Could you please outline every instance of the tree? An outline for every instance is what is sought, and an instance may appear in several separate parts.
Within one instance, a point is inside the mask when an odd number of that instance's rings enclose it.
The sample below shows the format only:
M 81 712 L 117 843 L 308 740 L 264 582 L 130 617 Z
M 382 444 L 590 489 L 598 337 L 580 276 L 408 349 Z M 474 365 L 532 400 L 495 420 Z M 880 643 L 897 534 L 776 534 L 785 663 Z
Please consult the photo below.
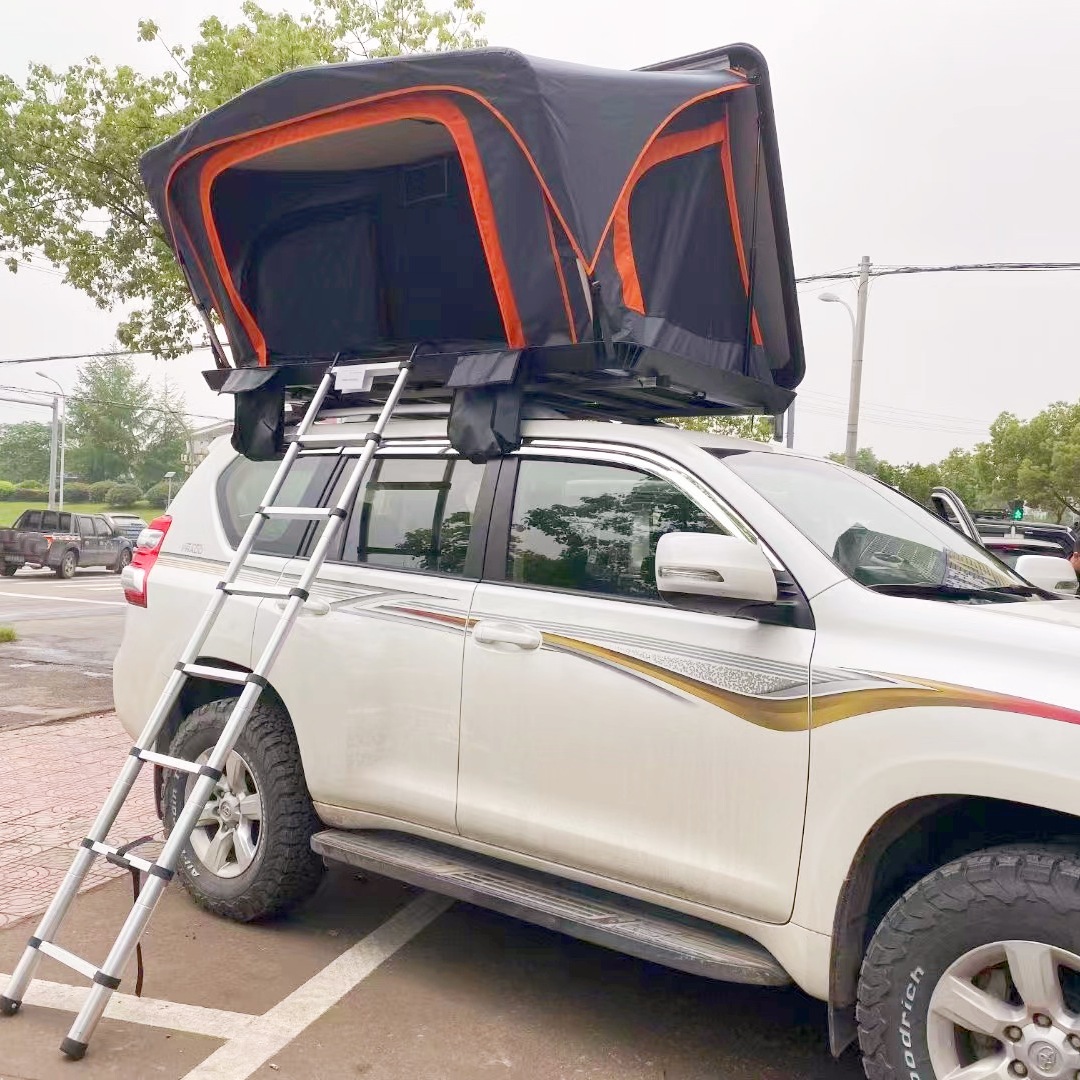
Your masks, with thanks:
M 85 363 L 80 369 L 77 384 L 68 399 L 69 459 L 82 477 L 91 483 L 132 479 L 143 489 L 162 479 L 167 471 L 182 472 L 182 459 L 190 433 L 184 399 L 166 380 L 161 392 L 154 391 L 148 378 L 140 374 L 135 360 L 106 354 Z
M 139 23 L 139 38 L 165 46 L 174 66 L 163 73 L 146 77 L 128 66 L 109 68 L 94 56 L 61 72 L 35 63 L 22 86 L 8 76 L 0 76 L 0 253 L 10 271 L 43 258 L 63 270 L 67 282 L 90 296 L 104 310 L 122 304 L 130 310 L 116 331 L 122 346 L 172 358 L 189 351 L 199 324 L 183 278 L 148 201 L 137 168 L 140 155 L 197 118 L 260 81 L 296 67 L 428 49 L 439 50 L 484 44 L 480 34 L 484 19 L 472 0 L 445 0 L 446 6 L 432 10 L 427 0 L 309 0 L 304 14 L 272 13 L 247 0 L 240 22 L 230 26 L 214 16 L 202 22 L 198 40 L 189 47 L 165 45 L 153 21 Z
M 857 450 L 855 467 L 857 471 L 877 477 L 881 468 L 885 464 L 870 447 L 864 447 Z M 842 464 L 847 460 L 843 452 L 834 452 L 828 455 L 829 459 Z
M 47 484 L 49 475 L 51 432 L 50 425 L 33 421 L 28 421 L 0 426 L 0 477 L 16 483 L 35 481 Z
M 103 356 L 82 364 L 76 386 L 68 398 L 68 419 L 69 459 L 80 476 L 88 482 L 126 478 L 132 475 L 145 450 L 144 436 L 147 426 L 147 410 L 153 403 L 153 394 L 148 378 L 139 375 L 135 362 L 123 357 Z
M 704 416 L 675 418 L 667 421 L 686 430 L 723 435 L 762 442 L 770 442 L 774 436 L 774 428 L 772 416 Z
M 143 438 L 144 448 L 133 470 L 135 477 L 141 486 L 149 486 L 157 482 L 169 471 L 183 475 L 183 457 L 192 431 L 185 412 L 185 402 L 181 394 L 174 390 L 166 378 L 161 392 L 154 397 L 152 405 L 145 412 Z
M 1080 403 L 1056 402 L 1026 422 L 1009 413 L 1002 413 L 991 427 L 991 440 L 986 451 L 988 472 L 992 477 L 994 494 L 999 499 L 1021 498 L 1031 506 L 1073 516 L 1080 514 Z

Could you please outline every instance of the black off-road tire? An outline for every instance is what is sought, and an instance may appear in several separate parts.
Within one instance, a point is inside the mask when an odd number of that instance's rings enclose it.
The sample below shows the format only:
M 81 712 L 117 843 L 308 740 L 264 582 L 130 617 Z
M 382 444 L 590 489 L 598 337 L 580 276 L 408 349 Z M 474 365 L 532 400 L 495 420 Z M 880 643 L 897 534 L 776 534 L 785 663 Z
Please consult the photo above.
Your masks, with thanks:
M 78 565 L 78 554 L 73 550 L 69 550 L 63 554 L 60 562 L 54 571 L 57 577 L 67 580 L 74 578 Z
M 922 879 L 894 904 L 872 938 L 862 966 L 858 991 L 857 1021 L 864 1066 L 868 1080 L 936 1080 L 930 1061 L 926 1035 L 930 999 L 940 978 L 957 959 L 981 945 L 1017 939 L 1039 941 L 1080 955 L 1080 854 L 1051 845 L 1009 846 L 971 854 L 948 864 Z
M 13 577 L 19 568 L 18 566 L 10 565 L 0 566 L 0 576 L 7 577 Z
M 132 560 L 132 553 L 130 548 L 123 548 L 119 554 L 116 563 L 110 568 L 113 573 L 120 574 L 126 566 L 130 564 Z
M 206 870 L 188 843 L 184 849 L 176 873 L 196 903 L 214 913 L 243 923 L 276 915 L 308 898 L 317 889 L 324 871 L 323 860 L 310 849 L 310 837 L 321 828 L 306 787 L 299 750 L 288 714 L 281 705 L 271 702 L 259 702 L 235 747 L 249 766 L 262 798 L 262 817 L 256 854 L 251 866 L 234 878 L 225 878 Z M 171 743 L 169 754 L 192 761 L 213 746 L 224 727 L 236 698 L 214 701 L 196 708 L 181 724 Z M 189 776 L 166 770 L 163 791 L 163 820 L 167 832 L 171 830 L 182 809 Z

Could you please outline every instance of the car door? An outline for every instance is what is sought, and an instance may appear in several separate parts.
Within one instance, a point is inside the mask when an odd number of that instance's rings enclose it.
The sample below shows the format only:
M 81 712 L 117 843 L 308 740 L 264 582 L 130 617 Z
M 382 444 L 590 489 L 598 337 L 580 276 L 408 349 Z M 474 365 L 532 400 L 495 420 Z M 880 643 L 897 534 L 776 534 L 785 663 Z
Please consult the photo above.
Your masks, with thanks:
M 109 520 L 98 515 L 94 520 L 98 544 L 97 551 L 98 565 L 105 566 L 110 566 L 114 565 L 119 555 L 120 539 L 119 533 Z
M 461 665 L 467 620 L 480 565 L 478 551 L 485 533 L 474 529 L 485 468 L 450 455 L 444 448 L 400 454 L 390 448 L 380 454 L 350 513 L 341 542 L 326 564 L 274 667 L 272 682 L 290 711 L 299 741 L 309 789 L 328 821 L 360 810 L 452 833 L 455 827 Z M 259 609 L 255 639 L 256 656 L 277 623 L 283 604 L 268 601 Z M 288 565 L 286 577 L 298 580 L 307 563 L 300 557 Z M 338 486 L 356 458 L 345 460 Z
M 659 600 L 652 576 L 657 538 L 666 531 L 715 531 L 747 536 L 746 528 L 693 477 L 672 463 L 646 462 L 630 453 L 533 449 L 503 464 L 494 508 L 484 577 L 475 594 L 463 674 L 458 826 L 464 836 L 520 855 L 760 919 L 783 922 L 792 909 L 802 832 L 809 750 L 808 682 L 813 630 L 672 607 Z
M 100 557 L 98 553 L 99 540 L 96 533 L 95 518 L 85 515 L 79 515 L 75 518 L 76 530 L 80 537 L 80 566 L 86 567 L 100 565 Z

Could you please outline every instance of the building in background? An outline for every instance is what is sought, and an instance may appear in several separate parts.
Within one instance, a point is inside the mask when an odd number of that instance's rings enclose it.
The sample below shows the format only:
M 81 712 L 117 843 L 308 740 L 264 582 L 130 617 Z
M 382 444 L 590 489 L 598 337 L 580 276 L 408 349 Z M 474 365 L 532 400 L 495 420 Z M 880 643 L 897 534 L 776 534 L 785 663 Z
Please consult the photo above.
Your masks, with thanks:
M 183 462 L 186 473 L 190 474 L 207 455 L 211 446 L 216 439 L 231 432 L 234 422 L 230 419 L 225 419 L 192 431 L 187 441 L 187 448 L 183 457 Z

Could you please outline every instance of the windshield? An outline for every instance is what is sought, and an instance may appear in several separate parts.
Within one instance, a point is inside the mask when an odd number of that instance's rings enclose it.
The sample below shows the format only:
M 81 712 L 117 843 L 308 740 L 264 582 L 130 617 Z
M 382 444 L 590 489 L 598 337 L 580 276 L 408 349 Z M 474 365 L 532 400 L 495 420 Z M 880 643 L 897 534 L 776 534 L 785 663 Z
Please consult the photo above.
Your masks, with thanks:
M 763 452 L 724 454 L 724 463 L 757 491 L 853 579 L 866 586 L 888 589 L 943 587 L 958 590 L 1023 589 L 1027 584 L 982 548 L 968 540 L 935 515 L 878 482 L 827 462 Z

